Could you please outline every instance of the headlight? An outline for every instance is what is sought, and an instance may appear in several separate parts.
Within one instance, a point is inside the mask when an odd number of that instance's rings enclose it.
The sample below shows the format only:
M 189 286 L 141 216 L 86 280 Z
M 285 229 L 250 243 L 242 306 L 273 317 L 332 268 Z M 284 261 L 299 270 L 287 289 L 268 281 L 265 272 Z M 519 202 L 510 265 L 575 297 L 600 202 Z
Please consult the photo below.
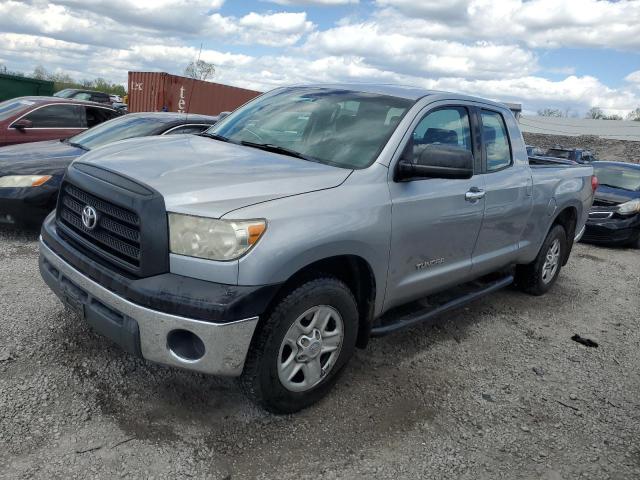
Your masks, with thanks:
M 45 183 L 52 178 L 50 175 L 15 175 L 11 176 L 6 176 L 0 177 L 0 187 L 11 187 L 15 188 L 20 187 L 34 187 L 39 186 Z
M 220 220 L 172 213 L 168 213 L 171 253 L 220 261 L 232 260 L 241 256 L 256 244 L 266 229 L 266 222 L 262 220 Z
M 617 211 L 620 215 L 631 215 L 636 213 L 640 213 L 640 199 L 635 199 L 630 201 L 629 201 L 619 205 Z

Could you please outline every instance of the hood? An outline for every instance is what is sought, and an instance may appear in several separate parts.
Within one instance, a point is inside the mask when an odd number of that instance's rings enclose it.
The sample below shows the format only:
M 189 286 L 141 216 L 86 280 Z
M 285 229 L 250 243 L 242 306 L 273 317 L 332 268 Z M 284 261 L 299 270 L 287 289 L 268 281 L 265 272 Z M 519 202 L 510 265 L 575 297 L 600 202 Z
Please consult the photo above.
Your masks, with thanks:
M 594 198 L 594 204 L 603 206 L 606 205 L 617 205 L 640 197 L 640 191 L 633 191 L 611 187 L 604 185 L 600 185 L 596 191 Z
M 58 140 L 45 141 L 20 144 L 2 147 L 0 149 L 0 175 L 45 174 L 62 174 L 68 165 L 76 158 L 85 153 L 85 150 L 69 145 Z
M 352 171 L 273 153 L 249 147 L 228 143 L 193 135 L 176 135 L 130 139 L 100 147 L 83 156 L 80 162 L 92 164 L 120 173 L 157 190 L 164 198 L 167 211 L 213 217 L 220 217 L 233 210 L 250 205 L 280 198 L 338 186 L 347 178 Z

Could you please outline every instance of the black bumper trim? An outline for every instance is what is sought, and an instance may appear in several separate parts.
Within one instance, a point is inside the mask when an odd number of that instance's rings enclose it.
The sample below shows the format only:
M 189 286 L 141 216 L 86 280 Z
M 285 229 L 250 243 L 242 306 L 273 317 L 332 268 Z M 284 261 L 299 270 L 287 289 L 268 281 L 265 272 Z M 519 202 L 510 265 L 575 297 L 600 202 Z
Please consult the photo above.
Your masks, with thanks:
M 227 323 L 237 319 L 248 318 L 262 315 L 278 290 L 279 284 L 260 286 L 241 286 L 221 284 L 170 273 L 165 273 L 149 277 L 139 278 L 131 276 L 109 269 L 96 259 L 92 259 L 61 237 L 57 231 L 54 215 L 50 215 L 44 222 L 41 232 L 43 242 L 57 255 L 66 261 L 74 268 L 112 292 L 138 305 L 165 313 L 218 323 Z

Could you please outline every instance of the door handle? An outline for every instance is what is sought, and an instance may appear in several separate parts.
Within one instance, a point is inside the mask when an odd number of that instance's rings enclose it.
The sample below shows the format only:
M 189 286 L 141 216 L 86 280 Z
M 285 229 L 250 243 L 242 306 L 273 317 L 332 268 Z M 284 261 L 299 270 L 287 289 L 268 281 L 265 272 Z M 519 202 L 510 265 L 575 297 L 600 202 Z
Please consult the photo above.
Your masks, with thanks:
M 465 200 L 471 202 L 476 202 L 485 197 L 485 191 L 474 187 L 469 190 L 469 191 L 465 193 Z

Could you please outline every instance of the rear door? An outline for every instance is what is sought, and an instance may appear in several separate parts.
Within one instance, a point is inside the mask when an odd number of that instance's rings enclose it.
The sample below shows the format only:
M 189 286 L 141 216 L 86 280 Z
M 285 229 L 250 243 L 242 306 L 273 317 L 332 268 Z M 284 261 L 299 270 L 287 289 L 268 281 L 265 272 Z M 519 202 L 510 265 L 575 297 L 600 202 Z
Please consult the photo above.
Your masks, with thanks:
M 532 179 L 524 147 L 514 142 L 523 142 L 516 127 L 507 128 L 514 117 L 506 117 L 507 112 L 496 109 L 482 107 L 475 110 L 482 130 L 482 165 L 485 194 L 484 203 L 484 217 L 473 255 L 474 274 L 483 274 L 505 266 L 515 259 L 521 237 L 532 208 Z M 520 147 L 515 151 L 514 146 Z
M 482 193 L 484 186 L 483 176 L 479 172 L 469 179 L 424 178 L 407 181 L 395 181 L 391 178 L 389 183 L 392 205 L 392 236 L 385 309 L 416 299 L 465 280 L 471 269 L 473 250 L 481 225 L 484 208 Z M 447 103 L 441 102 L 429 106 L 414 120 L 400 158 L 415 160 L 428 144 L 446 144 L 469 150 L 479 159 L 478 127 L 472 120 L 470 104 L 461 103 Z M 390 173 L 392 177 L 399 158 L 391 164 Z
M 86 129 L 86 120 L 83 106 L 71 104 L 51 104 L 35 108 L 21 117 L 31 122 L 31 126 L 22 130 L 12 129 L 12 143 L 23 143 L 37 141 L 67 138 L 72 136 Z

